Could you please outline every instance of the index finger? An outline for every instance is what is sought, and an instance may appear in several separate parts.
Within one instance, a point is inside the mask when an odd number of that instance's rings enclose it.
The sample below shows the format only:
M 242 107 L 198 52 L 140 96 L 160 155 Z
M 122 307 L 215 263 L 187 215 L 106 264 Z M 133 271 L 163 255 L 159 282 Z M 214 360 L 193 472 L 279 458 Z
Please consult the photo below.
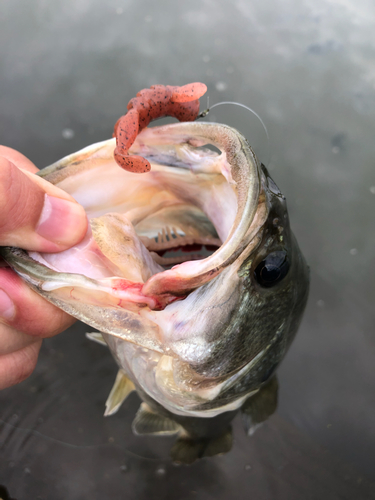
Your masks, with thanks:
M 17 167 L 32 173 L 38 172 L 39 170 L 28 158 L 21 153 L 11 148 L 4 146 L 0 145 L 0 156 L 4 157 L 13 163 Z

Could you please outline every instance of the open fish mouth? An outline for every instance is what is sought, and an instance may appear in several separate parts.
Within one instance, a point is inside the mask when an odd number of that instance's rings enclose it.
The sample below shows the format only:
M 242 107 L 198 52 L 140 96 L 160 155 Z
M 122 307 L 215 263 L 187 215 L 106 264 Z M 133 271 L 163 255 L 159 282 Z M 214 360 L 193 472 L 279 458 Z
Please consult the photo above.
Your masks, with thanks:
M 164 309 L 169 303 L 182 299 L 193 290 L 212 280 L 239 257 L 255 237 L 267 214 L 265 203 L 259 211 L 261 187 L 258 160 L 245 140 L 236 130 L 223 125 L 203 123 L 180 123 L 143 130 L 136 140 L 130 151 L 149 159 L 153 170 L 141 176 L 119 169 L 113 159 L 114 139 L 93 145 L 65 158 L 40 172 L 41 176 L 71 194 L 85 209 L 90 222 L 90 228 L 84 240 L 70 250 L 57 254 L 28 253 L 31 259 L 55 272 L 54 277 L 37 284 L 41 291 L 61 290 L 58 295 L 82 300 L 82 284 L 108 295 L 105 301 L 109 305 L 135 311 L 146 307 L 152 310 Z M 219 151 L 206 148 L 207 144 L 214 145 Z

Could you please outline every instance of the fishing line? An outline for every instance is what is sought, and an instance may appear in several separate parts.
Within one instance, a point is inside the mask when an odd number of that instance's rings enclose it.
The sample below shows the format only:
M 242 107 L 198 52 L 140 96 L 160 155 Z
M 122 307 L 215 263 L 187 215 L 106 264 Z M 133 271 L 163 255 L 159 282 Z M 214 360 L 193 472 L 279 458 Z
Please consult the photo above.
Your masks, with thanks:
M 198 115 L 197 119 L 206 117 L 213 108 L 223 105 L 232 105 L 236 106 L 241 107 L 249 111 L 259 120 L 266 135 L 267 139 L 267 147 L 268 157 L 266 162 L 263 163 L 268 166 L 271 160 L 270 141 L 268 130 L 264 122 L 260 116 L 256 111 L 249 107 L 241 103 L 236 102 L 232 101 L 223 101 L 215 104 L 210 107 L 209 104 L 209 96 L 207 96 L 207 108 Z
M 267 168 L 269 164 L 271 159 L 271 154 L 270 139 L 269 135 L 268 130 L 264 122 L 260 116 L 256 111 L 249 107 L 241 103 L 236 102 L 232 101 L 225 101 L 219 102 L 209 107 L 209 95 L 207 95 L 207 108 L 200 112 L 197 117 L 196 120 L 204 118 L 209 114 L 211 110 L 219 106 L 224 105 L 232 105 L 240 107 L 245 109 L 252 113 L 259 121 L 265 133 L 267 140 L 267 147 L 265 156 L 267 157 L 267 160 L 263 162 L 261 161 Z M 160 120 L 164 120 L 171 117 L 158 117 L 153 119 L 149 126 L 152 127 L 158 125 L 154 122 L 157 122 Z

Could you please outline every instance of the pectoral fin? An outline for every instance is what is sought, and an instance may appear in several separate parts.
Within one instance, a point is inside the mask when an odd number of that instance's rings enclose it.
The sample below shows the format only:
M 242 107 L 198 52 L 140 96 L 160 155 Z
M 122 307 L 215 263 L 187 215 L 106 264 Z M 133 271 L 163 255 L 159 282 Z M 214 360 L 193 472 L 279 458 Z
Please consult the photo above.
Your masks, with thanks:
M 244 404 L 241 409 L 243 424 L 246 432 L 248 436 L 253 435 L 256 430 L 260 427 L 262 423 L 270 417 L 276 410 L 277 406 L 278 384 L 276 376 L 273 376 L 255 395 L 250 397 Z
M 181 426 L 172 420 L 153 412 L 146 403 L 142 403 L 133 422 L 132 427 L 134 434 L 139 435 L 149 434 L 156 435 L 172 435 L 182 430 Z
M 101 333 L 99 332 L 86 332 L 86 336 L 88 339 L 107 347 L 107 343 L 105 342 L 103 337 Z
M 120 407 L 125 400 L 131 392 L 135 390 L 135 387 L 131 380 L 126 376 L 122 370 L 119 370 L 117 374 L 115 382 L 106 402 L 106 408 L 104 416 L 112 415 L 117 412 Z

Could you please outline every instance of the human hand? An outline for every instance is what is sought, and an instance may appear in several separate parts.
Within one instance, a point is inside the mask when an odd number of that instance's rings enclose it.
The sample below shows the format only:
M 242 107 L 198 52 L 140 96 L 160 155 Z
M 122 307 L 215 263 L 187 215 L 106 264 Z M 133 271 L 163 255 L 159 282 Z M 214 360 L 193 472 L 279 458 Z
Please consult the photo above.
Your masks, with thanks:
M 15 246 L 23 249 L 44 252 L 58 252 L 66 249 L 81 241 L 87 230 L 87 219 L 83 208 L 68 194 L 39 177 L 34 175 L 38 170 L 34 164 L 19 152 L 0 145 L 0 246 Z M 76 320 L 45 300 L 29 288 L 4 262 L 0 260 L 0 390 L 20 382 L 29 376 L 34 370 L 43 338 L 54 336 L 69 327 Z

